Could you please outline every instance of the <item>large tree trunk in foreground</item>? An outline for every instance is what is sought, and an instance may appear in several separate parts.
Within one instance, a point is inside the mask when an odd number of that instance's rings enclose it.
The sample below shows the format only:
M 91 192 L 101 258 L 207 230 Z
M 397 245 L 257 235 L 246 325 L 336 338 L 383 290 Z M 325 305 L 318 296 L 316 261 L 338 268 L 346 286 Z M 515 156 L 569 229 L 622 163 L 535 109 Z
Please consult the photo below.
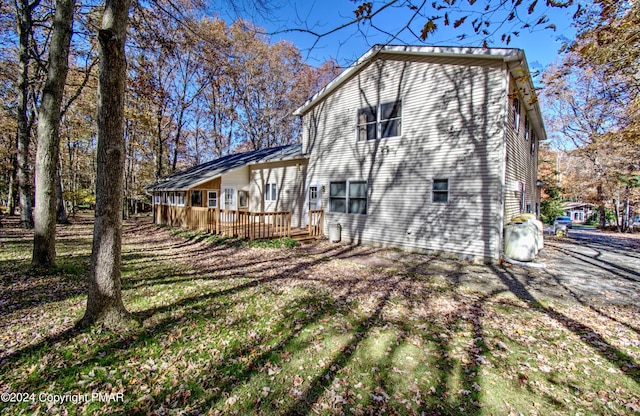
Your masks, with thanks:
M 55 14 L 52 38 L 49 49 L 49 69 L 47 78 L 44 86 L 38 120 L 38 144 L 36 156 L 36 196 L 34 242 L 32 261 L 32 266 L 49 268 L 54 266 L 56 257 L 55 234 L 57 203 L 57 171 L 59 155 L 59 127 L 63 94 L 68 71 L 68 60 L 73 21 L 73 15 L 75 0 L 57 0 Z
M 100 58 L 98 96 L 98 132 L 96 194 L 96 206 L 90 277 L 86 312 L 79 325 L 99 324 L 116 329 L 131 325 L 131 319 L 122 302 L 121 293 L 121 248 L 122 228 L 123 176 L 125 151 L 124 130 L 124 100 L 126 76 L 125 44 L 130 0 L 106 0 L 102 26 L 98 33 Z
M 21 0 L 17 5 L 18 20 L 19 56 L 20 75 L 19 84 L 19 96 L 17 114 L 18 129 L 17 134 L 17 168 L 18 195 L 21 214 L 20 223 L 22 227 L 33 228 L 32 201 L 32 185 L 29 173 L 29 152 L 31 124 L 29 120 L 29 112 L 28 108 L 29 100 L 29 38 L 33 28 L 32 14 L 35 7 L 39 4 L 39 0 L 30 3 L 26 0 Z

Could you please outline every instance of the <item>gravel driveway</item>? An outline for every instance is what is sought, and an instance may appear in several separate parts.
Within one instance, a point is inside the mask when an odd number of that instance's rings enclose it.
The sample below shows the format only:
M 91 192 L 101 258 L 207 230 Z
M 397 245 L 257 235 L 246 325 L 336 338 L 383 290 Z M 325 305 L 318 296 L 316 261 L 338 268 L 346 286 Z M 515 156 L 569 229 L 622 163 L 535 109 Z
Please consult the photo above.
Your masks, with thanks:
M 474 264 L 462 261 L 371 247 L 324 243 L 317 243 L 301 248 L 306 252 L 376 268 L 388 268 L 423 275 L 435 275 L 450 281 L 454 286 L 467 287 L 490 296 L 500 293 L 511 293 L 527 302 L 553 301 L 567 304 L 578 303 L 589 306 L 616 305 L 640 306 L 640 235 L 606 233 L 595 230 L 583 230 L 573 229 L 569 237 L 559 238 L 545 233 L 545 246 L 534 262 L 544 264 L 545 268 L 533 268 L 505 263 L 501 265 L 490 265 Z

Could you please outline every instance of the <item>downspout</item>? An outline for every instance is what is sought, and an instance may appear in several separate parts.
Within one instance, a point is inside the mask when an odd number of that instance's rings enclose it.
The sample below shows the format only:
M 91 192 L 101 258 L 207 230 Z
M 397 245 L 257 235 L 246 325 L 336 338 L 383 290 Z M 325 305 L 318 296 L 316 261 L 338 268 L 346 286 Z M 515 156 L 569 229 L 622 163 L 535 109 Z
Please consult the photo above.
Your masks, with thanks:
M 504 61 L 505 86 L 504 84 L 505 97 L 503 101 L 503 140 L 502 147 L 501 180 L 499 220 L 499 225 L 498 240 L 499 244 L 498 251 L 498 258 L 502 258 L 504 255 L 504 222 L 505 208 L 506 186 L 507 158 L 508 123 L 509 107 L 509 78 L 510 74 L 509 67 L 509 62 L 516 60 L 520 58 L 508 57 Z

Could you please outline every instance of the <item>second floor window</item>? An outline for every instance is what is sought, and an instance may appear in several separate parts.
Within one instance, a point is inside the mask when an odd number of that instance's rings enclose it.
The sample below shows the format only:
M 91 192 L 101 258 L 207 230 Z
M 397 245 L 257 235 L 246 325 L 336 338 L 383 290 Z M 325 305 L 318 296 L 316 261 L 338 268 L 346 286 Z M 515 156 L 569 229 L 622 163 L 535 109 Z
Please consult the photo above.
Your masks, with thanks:
M 382 138 L 400 136 L 401 134 L 401 101 L 385 103 L 379 105 L 366 107 L 358 110 L 358 141 L 373 140 Z
M 519 130 L 520 124 L 521 110 L 520 103 L 518 99 L 519 98 L 514 98 L 513 101 L 513 108 L 512 106 L 513 117 L 512 122 L 513 120 L 513 127 L 517 133 Z

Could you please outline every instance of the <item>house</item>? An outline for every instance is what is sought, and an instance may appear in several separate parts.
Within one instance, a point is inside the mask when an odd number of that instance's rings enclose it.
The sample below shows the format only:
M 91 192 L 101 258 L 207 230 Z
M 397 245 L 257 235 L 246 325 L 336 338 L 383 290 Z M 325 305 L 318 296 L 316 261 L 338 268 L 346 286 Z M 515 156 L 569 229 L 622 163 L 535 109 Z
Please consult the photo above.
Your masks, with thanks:
M 566 216 L 572 219 L 573 223 L 583 223 L 587 220 L 589 216 L 596 212 L 597 212 L 597 205 L 588 203 L 572 202 L 567 202 L 562 204 L 562 207 Z
M 153 196 L 153 217 L 156 224 L 166 225 L 247 238 L 279 237 L 291 235 L 291 227 L 303 227 L 309 224 L 309 211 L 304 209 L 305 194 L 304 188 L 307 160 L 302 154 L 300 143 L 227 156 L 199 165 L 167 177 L 147 189 Z M 317 225 L 320 219 L 312 220 Z
M 375 46 L 296 111 L 303 121 L 302 145 L 286 156 L 249 154 L 238 156 L 245 164 L 223 172 L 216 167 L 224 158 L 193 169 L 210 169 L 197 188 L 224 191 L 222 199 L 233 198 L 232 192 L 247 191 L 248 209 L 265 211 L 273 207 L 265 202 L 280 204 L 277 209 L 290 210 L 298 227 L 309 223 L 308 212 L 324 213 L 323 233 L 340 223 L 342 241 L 392 247 L 424 252 L 447 252 L 474 259 L 495 260 L 500 256 L 504 227 L 512 217 L 525 212 L 539 213 L 540 192 L 537 182 L 537 162 L 538 142 L 546 138 L 540 110 L 523 51 L 518 49 L 499 49 L 410 46 Z M 181 186 L 158 184 L 153 192 L 182 192 L 191 190 L 200 179 L 186 180 Z M 270 182 L 272 175 L 286 177 L 286 181 Z M 234 177 L 233 189 L 227 187 L 227 177 Z
M 353 242 L 432 252 L 453 252 L 464 257 L 497 260 L 501 252 L 504 225 L 513 217 L 524 212 L 539 212 L 539 190 L 537 186 L 537 142 L 546 138 L 541 114 L 523 50 L 513 49 L 453 48 L 437 47 L 379 46 L 372 49 L 296 111 L 303 119 L 302 151 L 308 158 L 307 186 L 318 186 L 322 189 L 320 205 L 325 211 L 325 228 L 336 222 L 341 225 L 343 239 Z

